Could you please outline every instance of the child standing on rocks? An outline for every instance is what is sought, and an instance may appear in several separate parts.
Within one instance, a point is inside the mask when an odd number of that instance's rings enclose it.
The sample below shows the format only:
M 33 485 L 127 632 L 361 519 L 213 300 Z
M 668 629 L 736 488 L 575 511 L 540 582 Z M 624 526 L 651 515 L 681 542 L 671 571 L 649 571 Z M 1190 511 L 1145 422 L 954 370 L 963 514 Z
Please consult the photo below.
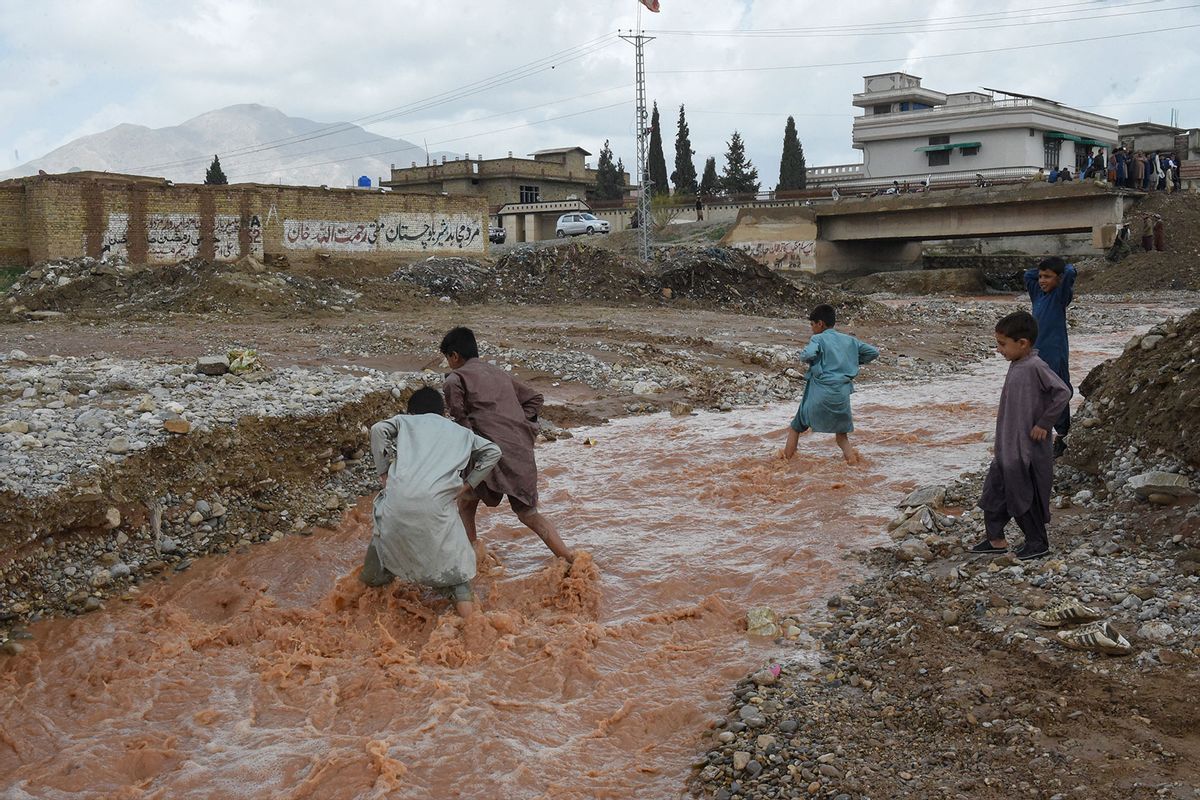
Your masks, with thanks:
M 809 317 L 813 335 L 799 357 L 810 365 L 806 377 L 806 385 L 801 403 L 792 421 L 783 454 L 784 459 L 791 459 L 795 454 L 800 434 L 810 430 L 835 434 L 835 440 L 848 464 L 859 464 L 860 456 L 849 442 L 849 433 L 853 431 L 850 398 L 859 367 L 878 358 L 879 349 L 835 330 L 836 314 L 832 306 L 823 303 L 813 309 Z
M 979 554 L 1001 554 L 1007 552 L 1005 528 L 1010 519 L 1015 519 L 1025 536 L 1025 544 L 1015 553 L 1019 560 L 1028 560 L 1043 557 L 1049 553 L 1046 526 L 1050 518 L 1049 501 L 1053 478 L 1053 459 L 1050 431 L 1070 399 L 1070 389 L 1039 356 L 1033 344 L 1038 338 L 1038 321 L 1028 312 L 1015 312 L 1000 319 L 995 328 L 996 349 L 1010 364 L 1000 398 L 995 432 L 994 457 L 986 476 L 979 505 L 984 512 L 986 538 L 973 547 L 971 552 Z
M 455 327 L 441 341 L 440 350 L 452 371 L 446 378 L 443 391 L 450 417 L 460 425 L 498 444 L 504 453 L 497 466 L 487 478 L 459 501 L 459 510 L 470 542 L 476 539 L 476 516 L 480 499 L 489 507 L 497 506 L 505 494 L 519 520 L 538 535 L 555 556 L 572 561 L 575 554 L 564 545 L 552 521 L 538 510 L 537 472 L 534 451 L 538 414 L 543 403 L 543 396 L 504 371 L 479 359 L 476 337 L 468 327 Z
M 474 598 L 470 582 L 476 573 L 476 559 L 459 514 L 456 502 L 484 479 L 501 458 L 500 447 L 445 418 L 442 398 L 435 389 L 423 388 L 414 392 L 408 403 L 408 413 L 375 424 L 370 431 L 371 450 L 382 487 L 374 502 L 374 531 L 359 578 L 369 586 L 383 586 L 396 577 L 438 589 L 455 603 L 457 612 L 466 619 L 474 610 Z M 471 472 L 461 477 L 470 464 Z
M 1069 369 L 1069 348 L 1066 311 L 1073 299 L 1073 288 L 1076 277 L 1076 269 L 1059 257 L 1049 257 L 1040 262 L 1039 266 L 1025 271 L 1024 280 L 1031 300 L 1032 312 L 1038 324 L 1037 340 L 1034 344 L 1039 356 L 1073 393 Z M 1057 458 L 1066 450 L 1065 440 L 1070 428 L 1069 402 L 1053 426 L 1058 435 L 1053 444 L 1053 454 Z

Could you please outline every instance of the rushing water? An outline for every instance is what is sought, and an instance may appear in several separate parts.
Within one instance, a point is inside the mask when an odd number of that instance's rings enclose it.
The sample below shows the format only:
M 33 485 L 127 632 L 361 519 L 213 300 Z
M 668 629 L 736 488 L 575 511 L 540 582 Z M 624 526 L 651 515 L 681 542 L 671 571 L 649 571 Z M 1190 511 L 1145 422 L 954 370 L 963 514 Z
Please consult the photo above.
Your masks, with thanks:
M 1005 363 L 995 358 L 962 375 L 920 382 L 871 385 L 855 394 L 856 441 L 867 464 L 847 468 L 829 435 L 804 436 L 794 462 L 777 460 L 793 405 L 673 419 L 664 415 L 624 419 L 540 448 L 544 509 L 555 517 L 568 544 L 585 552 L 568 573 L 508 512 L 487 514 L 480 528 L 487 545 L 477 586 L 485 611 L 464 625 L 441 601 L 406 587 L 363 588 L 355 577 L 370 530 L 369 505 L 363 501 L 337 530 L 256 547 L 245 553 L 207 559 L 101 614 L 39 623 L 25 655 L 0 663 L 0 795 L 7 800 L 74 798 L 662 798 L 678 796 L 709 719 L 723 711 L 730 685 L 748 670 L 786 654 L 771 642 L 746 638 L 745 610 L 760 605 L 800 613 L 859 572 L 846 551 L 884 541 L 883 525 L 901 494 L 922 483 L 947 479 L 985 459 Z M 1074 357 L 1080 373 L 1112 349 L 1107 340 L 1076 338 Z

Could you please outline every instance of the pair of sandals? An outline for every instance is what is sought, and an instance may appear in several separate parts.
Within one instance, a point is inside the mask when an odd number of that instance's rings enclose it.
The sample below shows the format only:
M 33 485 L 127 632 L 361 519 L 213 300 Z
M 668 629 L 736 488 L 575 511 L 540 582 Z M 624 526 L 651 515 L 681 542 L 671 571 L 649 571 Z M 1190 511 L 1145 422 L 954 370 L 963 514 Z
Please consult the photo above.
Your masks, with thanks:
M 991 544 L 989 539 L 985 538 L 968 551 L 971 555 L 981 555 L 998 556 L 1011 553 L 1020 561 L 1027 561 L 1047 557 L 1050 553 L 1049 546 L 1036 547 L 1025 544 L 1013 550 L 1007 547 L 997 547 Z
M 1100 612 L 1087 606 L 1075 598 L 1065 598 L 1030 614 L 1030 619 L 1043 627 L 1060 627 L 1070 625 L 1081 625 L 1075 629 L 1057 632 L 1056 637 L 1061 644 L 1071 649 L 1092 651 L 1112 655 L 1129 655 L 1133 650 L 1128 640 L 1107 621 Z

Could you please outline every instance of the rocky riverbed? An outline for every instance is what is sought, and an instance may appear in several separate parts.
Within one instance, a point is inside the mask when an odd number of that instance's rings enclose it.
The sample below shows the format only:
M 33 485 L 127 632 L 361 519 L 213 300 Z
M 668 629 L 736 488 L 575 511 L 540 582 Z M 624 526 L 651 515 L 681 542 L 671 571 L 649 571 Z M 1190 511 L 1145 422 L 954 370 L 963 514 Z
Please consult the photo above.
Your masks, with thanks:
M 742 680 L 695 766 L 692 790 L 706 798 L 1004 798 L 1194 798 L 1200 795 L 1200 743 L 1194 735 L 1194 702 L 1200 683 L 1200 487 L 1189 438 L 1168 441 L 1157 425 L 1105 399 L 1130 393 L 1123 372 L 1154 374 L 1138 404 L 1146 410 L 1186 397 L 1196 378 L 1197 314 L 1132 339 L 1123 358 L 1098 368 L 1085 384 L 1084 425 L 1072 437 L 1086 471 L 1062 462 L 1056 468 L 1050 558 L 1028 562 L 967 552 L 984 534 L 978 499 L 983 473 L 969 474 L 943 486 L 928 486 L 903 499 L 889 530 L 893 544 L 859 554 L 874 576 L 830 597 L 823 619 L 809 625 L 794 653 Z M 1030 614 L 1068 597 L 1092 608 L 1131 644 L 1125 657 L 1071 649 Z M 1174 424 L 1184 430 L 1194 421 L 1185 408 Z M 751 633 L 776 634 L 779 628 L 756 629 L 750 620 Z M 1009 543 L 1021 539 L 1013 525 Z

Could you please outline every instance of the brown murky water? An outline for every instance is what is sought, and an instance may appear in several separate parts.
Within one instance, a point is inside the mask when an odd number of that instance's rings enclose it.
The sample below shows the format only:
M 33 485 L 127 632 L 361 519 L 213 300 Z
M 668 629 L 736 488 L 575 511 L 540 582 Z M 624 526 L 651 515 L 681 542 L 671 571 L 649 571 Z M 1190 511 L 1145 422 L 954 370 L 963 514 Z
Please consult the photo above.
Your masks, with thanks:
M 370 527 L 365 501 L 334 531 L 253 548 L 244 554 L 204 560 L 169 581 L 145 587 L 139 599 L 87 617 L 39 623 L 26 654 L 0 663 L 0 797 L 9 798 L 662 798 L 678 796 L 707 721 L 723 711 L 729 686 L 749 669 L 787 655 L 769 641 L 748 640 L 741 621 L 753 605 L 800 612 L 857 574 L 845 552 L 883 541 L 882 528 L 900 494 L 922 483 L 950 477 L 984 459 L 1005 364 L 997 358 L 962 376 L 920 383 L 870 386 L 855 395 L 856 437 L 867 466 L 848 468 L 828 435 L 807 436 L 792 464 L 776 460 L 791 405 L 675 419 L 664 416 L 625 419 L 540 448 L 545 509 L 556 517 L 568 543 L 587 552 L 568 573 L 508 513 L 491 514 L 480 527 L 488 548 L 477 585 L 486 612 L 465 625 L 439 600 L 408 588 L 365 589 L 355 578 Z M 1076 338 L 1078 375 L 1112 350 L 1107 340 Z

